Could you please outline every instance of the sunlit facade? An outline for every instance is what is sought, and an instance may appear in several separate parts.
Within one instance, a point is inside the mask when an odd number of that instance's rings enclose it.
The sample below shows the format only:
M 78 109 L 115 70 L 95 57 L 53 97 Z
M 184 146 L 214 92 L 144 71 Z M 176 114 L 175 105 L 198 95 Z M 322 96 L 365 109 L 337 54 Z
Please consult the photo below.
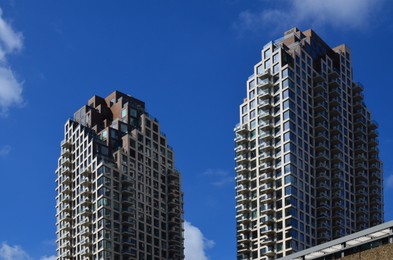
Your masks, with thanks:
M 180 184 L 180 175 L 174 166 L 174 153 L 160 127 L 158 121 L 146 114 L 144 102 L 116 91 L 105 98 L 95 96 L 84 106 L 75 113 L 73 119 L 66 122 L 64 130 L 64 139 L 61 144 L 61 155 L 58 162 L 57 175 L 57 207 L 57 259 L 148 259 L 152 260 L 171 259 L 184 259 L 183 246 L 183 202 Z
M 382 166 L 379 157 L 377 124 L 371 120 L 371 116 L 363 100 L 363 87 L 352 78 L 351 52 L 345 44 L 332 49 L 312 30 L 302 32 L 295 28 L 284 33 L 284 37 L 264 46 L 261 61 L 254 66 L 254 71 L 247 81 L 247 95 L 240 107 L 240 123 L 235 127 L 236 183 L 237 259 L 274 259 L 383 223 L 383 201 Z

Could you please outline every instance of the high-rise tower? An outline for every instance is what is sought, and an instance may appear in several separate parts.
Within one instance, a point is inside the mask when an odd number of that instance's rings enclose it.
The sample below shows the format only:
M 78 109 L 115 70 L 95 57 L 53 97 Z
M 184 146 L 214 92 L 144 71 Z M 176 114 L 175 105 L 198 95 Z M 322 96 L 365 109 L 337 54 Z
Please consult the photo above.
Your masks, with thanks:
M 57 198 L 57 259 L 149 259 L 153 260 L 170 259 L 184 259 L 183 248 L 183 204 L 179 173 L 174 166 L 174 154 L 172 148 L 168 146 L 166 136 L 161 132 L 158 121 L 146 114 L 144 102 L 116 91 L 105 98 L 95 96 L 84 106 L 74 114 L 74 119 L 66 121 L 57 172 Z
M 332 50 L 312 29 L 302 32 L 295 28 L 284 34 L 284 37 L 268 44 L 262 49 L 262 59 L 254 68 L 254 72 L 247 81 L 247 95 L 240 107 L 240 122 L 235 129 L 236 154 L 237 248 L 238 259 L 274 259 L 379 224 L 383 222 L 383 202 L 382 167 L 378 155 L 377 123 L 373 122 L 363 100 L 362 85 L 354 81 L 352 76 L 351 53 L 347 46 L 341 45 Z

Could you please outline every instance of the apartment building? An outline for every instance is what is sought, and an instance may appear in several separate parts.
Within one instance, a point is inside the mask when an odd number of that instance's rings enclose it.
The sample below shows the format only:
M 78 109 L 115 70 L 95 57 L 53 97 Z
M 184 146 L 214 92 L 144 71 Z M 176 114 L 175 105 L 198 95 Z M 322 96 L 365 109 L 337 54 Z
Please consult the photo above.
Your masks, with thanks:
M 295 28 L 284 33 L 283 37 L 264 46 L 261 53 L 262 58 L 254 67 L 253 74 L 248 78 L 246 87 L 247 95 L 240 107 L 240 122 L 235 128 L 236 193 L 237 251 L 237 259 L 275 259 L 383 223 L 383 203 L 382 164 L 379 159 L 377 123 L 373 121 L 364 101 L 362 85 L 353 80 L 350 49 L 344 44 L 331 49 L 312 29 L 303 32 Z
M 104 98 L 95 95 L 81 108 L 75 112 L 74 118 L 67 121 L 64 128 L 64 139 L 61 143 L 61 153 L 58 163 L 56 184 L 57 234 L 57 259 L 148 259 L 152 260 L 171 259 L 175 260 L 184 259 L 183 246 L 183 197 L 180 184 L 180 174 L 176 169 L 174 163 L 174 152 L 168 144 L 168 139 L 161 131 L 159 122 L 145 111 L 145 103 L 123 93 L 116 91 Z

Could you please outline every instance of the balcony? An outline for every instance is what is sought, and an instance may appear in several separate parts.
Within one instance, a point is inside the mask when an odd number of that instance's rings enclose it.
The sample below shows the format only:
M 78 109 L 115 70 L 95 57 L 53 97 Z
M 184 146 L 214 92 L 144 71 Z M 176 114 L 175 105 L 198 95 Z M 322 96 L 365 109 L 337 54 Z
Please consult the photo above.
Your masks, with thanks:
M 317 172 L 319 171 L 317 170 L 322 171 L 326 171 L 328 170 L 328 166 L 327 163 L 320 163 L 316 165 Z
M 72 148 L 72 144 L 71 141 L 67 140 L 63 140 L 62 142 L 61 140 L 61 147 L 66 149 L 70 149 Z
M 61 165 L 64 167 L 68 167 L 68 168 L 72 167 L 72 163 L 70 158 L 65 157 L 61 159 Z
M 360 101 L 364 99 L 364 97 L 362 93 L 358 92 L 357 92 L 353 94 L 353 100 L 356 101 Z
M 330 106 L 341 106 L 342 104 L 342 99 L 339 97 L 334 97 L 329 100 Z
M 330 124 L 331 126 L 340 125 L 342 120 L 341 116 L 333 116 L 331 117 L 330 118 Z
M 249 150 L 248 146 L 246 145 L 240 145 L 238 146 L 234 149 L 236 153 L 241 153 L 248 152 Z
M 323 172 L 318 172 L 317 175 L 317 181 L 329 180 L 330 179 L 330 175 L 329 175 L 328 171 L 321 171 Z
M 248 177 L 249 176 L 243 175 L 237 175 L 235 179 L 238 184 L 244 183 L 248 183 L 250 181 Z
M 270 69 L 268 69 L 259 74 L 257 74 L 257 77 L 261 80 L 266 79 L 271 77 Z
M 83 248 L 80 253 L 82 257 L 83 256 L 88 256 L 92 255 L 92 250 L 91 252 L 90 248 Z
M 241 173 L 247 171 L 248 171 L 248 167 L 242 164 L 237 166 L 236 165 L 235 170 L 236 172 Z
M 368 176 L 366 172 L 367 171 L 356 171 L 355 174 L 355 178 L 360 180 L 362 179 L 364 180 L 368 178 Z
M 316 123 L 324 121 L 327 121 L 327 113 L 322 111 L 315 114 L 315 121 Z
M 241 195 L 237 195 L 235 198 L 237 202 L 237 203 L 242 204 L 250 202 L 250 197 L 246 195 L 242 194 Z
M 337 116 L 341 114 L 341 107 L 339 106 L 332 106 L 330 109 L 330 115 L 333 116 Z
M 90 179 L 85 177 L 81 179 L 80 184 L 80 185 L 90 187 L 91 183 Z
M 259 157 L 261 163 L 262 162 L 269 162 L 273 160 L 274 158 L 274 156 L 272 152 L 262 152 Z
M 272 87 L 273 83 L 268 77 L 263 79 L 258 80 L 258 82 L 257 86 L 261 88 L 262 89 L 264 89 Z
M 264 110 L 258 113 L 258 118 L 264 120 L 269 120 L 271 119 L 273 115 L 269 112 L 271 111 L 264 111 Z
M 243 204 L 239 204 L 241 205 L 237 205 L 236 208 L 237 215 L 242 214 L 246 214 L 244 213 L 250 212 L 250 208 L 247 206 Z
M 71 159 L 72 158 L 72 154 L 70 150 L 68 149 L 62 148 L 61 156 L 67 158 Z
M 356 109 L 361 109 L 365 107 L 365 103 L 362 101 L 358 100 L 358 101 L 353 102 L 353 108 Z
M 246 185 L 241 184 L 240 186 L 239 184 L 236 188 L 236 190 L 238 194 L 242 194 L 246 193 L 250 191 L 249 188 L 249 187 L 250 186 Z
M 268 130 L 272 129 L 274 126 L 273 122 L 269 120 L 267 121 L 263 121 L 263 123 L 259 125 L 260 128 L 265 131 Z
M 247 142 L 248 141 L 248 137 L 245 135 L 238 135 L 234 138 L 234 142 L 235 141 L 237 145 L 243 143 L 243 142 Z
M 341 82 L 339 78 L 335 78 L 330 80 L 329 81 L 328 83 L 330 91 L 330 95 L 334 94 L 332 95 L 334 96 L 339 96 L 341 93 L 341 88 L 340 90 L 341 84 Z M 335 92 L 337 93 L 334 93 Z
M 370 130 L 372 130 L 378 128 L 378 123 L 376 121 L 372 120 L 369 126 L 368 126 Z
M 246 124 L 242 125 L 239 124 L 235 127 L 234 131 L 239 134 L 249 133 L 248 132 L 248 125 Z
M 315 151 L 318 152 L 326 150 L 328 150 L 328 145 L 327 141 L 319 141 L 321 142 L 316 142 L 315 145 Z
M 262 196 L 261 194 L 260 201 L 262 203 L 266 203 L 275 201 L 275 196 L 272 194 L 263 194 Z
M 327 94 L 324 92 L 319 92 L 315 94 L 314 97 L 314 102 L 322 102 L 326 100 L 327 98 Z
M 264 184 L 260 186 L 260 192 L 263 193 L 270 193 L 274 192 L 274 187 L 273 183 L 269 183 L 271 184 Z
M 274 171 L 274 164 L 272 163 L 264 163 L 260 165 L 260 171 L 265 172 L 270 172 Z
M 314 111 L 316 112 L 327 111 L 327 102 L 323 101 L 321 102 L 319 102 L 315 104 L 315 106 Z
M 263 90 L 259 92 L 258 91 L 258 96 L 262 98 L 263 99 L 270 99 L 272 96 L 272 91 L 267 89 L 266 89 L 264 90 Z
M 260 182 L 262 183 L 266 183 L 274 181 L 274 177 L 272 173 L 264 173 L 260 175 Z
M 330 187 L 329 183 L 325 181 L 326 182 L 318 182 L 317 185 L 317 190 L 329 190 L 330 188 Z
M 329 80 L 336 79 L 339 77 L 339 73 L 334 69 L 333 69 L 329 71 L 328 76 Z

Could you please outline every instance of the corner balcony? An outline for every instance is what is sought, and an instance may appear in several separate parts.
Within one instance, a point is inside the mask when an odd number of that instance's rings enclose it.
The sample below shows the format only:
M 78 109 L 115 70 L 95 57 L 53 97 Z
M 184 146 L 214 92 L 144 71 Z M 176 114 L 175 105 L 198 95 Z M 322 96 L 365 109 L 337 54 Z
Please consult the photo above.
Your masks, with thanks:
M 268 77 L 262 79 L 258 79 L 257 86 L 262 89 L 264 89 L 269 88 L 273 86 L 273 82 L 269 79 L 269 76 L 266 76 Z
M 261 80 L 270 78 L 271 76 L 270 69 L 268 69 L 259 74 L 257 74 L 257 78 Z
M 72 163 L 70 158 L 64 157 L 61 159 L 61 164 L 62 166 L 67 168 L 68 166 L 68 168 L 72 167 Z
M 61 147 L 67 149 L 71 149 L 73 145 L 72 145 L 71 141 L 67 140 L 63 140 L 62 142 L 61 140 Z
M 239 165 L 234 168 L 236 172 L 241 173 L 247 171 L 248 171 L 248 167 L 242 164 L 240 165 Z
M 71 159 L 72 155 L 71 151 L 68 149 L 62 148 L 61 155 L 63 157 Z
M 237 186 L 236 185 L 236 190 L 238 194 L 241 194 L 248 193 L 250 190 L 248 185 L 244 185 L 242 184 Z
M 236 211 L 237 215 L 242 214 L 248 213 L 250 212 L 250 208 L 247 206 L 243 204 L 239 205 L 236 206 Z
M 248 141 L 248 137 L 245 135 L 237 135 L 234 139 L 234 140 L 236 143 L 237 144 L 242 144 L 240 143 L 246 142 Z
M 369 133 L 369 136 L 370 138 L 374 138 L 378 137 L 379 134 L 377 130 L 373 129 L 370 129 L 368 135 Z
M 361 109 L 365 107 L 365 103 L 363 101 L 359 100 L 358 100 L 354 102 L 353 103 L 353 108 L 356 109 Z
M 356 93 L 354 93 L 353 96 L 353 100 L 355 101 L 359 101 L 364 100 L 364 95 L 362 93 L 358 92 Z
M 247 183 L 250 181 L 248 176 L 244 175 L 237 175 L 235 178 L 235 179 L 238 184 Z
M 378 123 L 376 121 L 372 120 L 369 125 L 370 126 L 368 126 L 370 130 L 377 129 L 378 127 Z
M 240 145 L 238 146 L 234 149 L 236 153 L 241 153 L 248 152 L 249 150 L 248 146 L 243 144 L 244 145 Z
M 246 124 L 242 125 L 238 124 L 234 129 L 235 132 L 239 134 L 249 133 L 248 132 L 248 125 Z
M 242 204 L 251 202 L 250 201 L 250 197 L 246 195 L 242 194 L 241 195 L 237 195 L 235 198 L 237 202 L 237 203 Z

